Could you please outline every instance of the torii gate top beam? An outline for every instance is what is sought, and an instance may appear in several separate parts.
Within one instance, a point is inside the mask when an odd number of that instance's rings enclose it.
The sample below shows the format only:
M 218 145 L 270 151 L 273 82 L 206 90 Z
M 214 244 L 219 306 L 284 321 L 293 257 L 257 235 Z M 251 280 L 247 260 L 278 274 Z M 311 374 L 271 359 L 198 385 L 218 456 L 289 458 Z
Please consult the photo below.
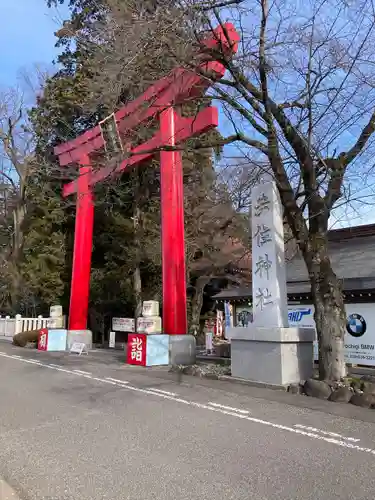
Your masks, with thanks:
M 144 93 L 129 104 L 123 107 L 114 114 L 119 133 L 125 138 L 128 132 L 149 119 L 154 117 L 170 105 L 182 103 L 189 98 L 203 95 L 210 85 L 210 80 L 203 75 L 210 73 L 217 81 L 224 76 L 225 68 L 223 64 L 218 61 L 207 61 L 200 64 L 196 71 L 182 68 L 175 69 L 167 76 L 161 79 L 153 85 Z M 87 155 L 104 147 L 104 142 L 99 124 L 75 139 L 55 147 L 54 152 L 59 157 L 60 165 L 64 166 L 73 163 L 77 163 L 83 155 Z M 228 23 L 215 29 L 211 36 L 202 41 L 202 45 L 209 49 L 219 47 L 228 54 L 233 54 L 237 52 L 240 38 L 232 23 Z M 181 119 L 178 127 L 180 138 L 176 138 L 178 143 L 188 137 L 201 133 L 217 125 L 217 111 L 213 108 L 209 108 L 200 114 L 200 120 Z M 130 155 L 136 153 L 136 158 L 132 157 L 124 161 L 114 172 L 119 172 L 128 166 L 140 162 L 153 153 L 140 155 L 140 150 L 147 151 L 159 143 L 155 135 L 154 138 L 131 151 Z M 92 185 L 111 175 L 112 171 L 102 169 L 90 176 L 89 184 Z M 77 191 L 76 181 L 65 185 L 63 195 L 67 196 Z M 191 126 L 190 133 L 187 133 L 187 128 Z

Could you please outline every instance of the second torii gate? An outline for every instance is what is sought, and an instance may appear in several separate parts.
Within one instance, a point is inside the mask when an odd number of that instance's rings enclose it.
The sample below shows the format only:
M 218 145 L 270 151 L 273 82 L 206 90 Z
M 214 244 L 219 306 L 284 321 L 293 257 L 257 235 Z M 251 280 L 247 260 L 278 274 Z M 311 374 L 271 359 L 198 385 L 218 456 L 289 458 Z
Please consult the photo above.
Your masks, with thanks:
M 181 117 L 173 107 L 196 97 L 203 96 L 211 81 L 203 75 L 209 73 L 216 81 L 224 76 L 225 68 L 221 61 L 209 60 L 200 64 L 195 71 L 176 67 L 167 77 L 162 78 L 131 103 L 123 107 L 112 116 L 119 135 L 125 141 L 130 132 L 139 125 L 155 117 L 159 119 L 160 128 L 150 140 L 130 150 L 126 158 L 116 167 L 108 166 L 94 170 L 90 158 L 93 153 L 105 148 L 106 144 L 100 124 L 75 139 L 55 147 L 54 152 L 58 156 L 61 167 L 72 163 L 79 164 L 79 174 L 77 179 L 64 186 L 63 197 L 77 194 L 73 263 L 69 319 L 69 330 L 85 330 L 87 326 L 93 232 L 94 208 L 92 189 L 94 185 L 133 167 L 150 158 L 160 148 L 162 252 L 163 308 L 163 332 L 172 335 L 187 334 L 184 222 L 183 172 L 181 151 L 161 150 L 165 146 L 176 146 L 191 137 L 201 134 L 218 125 L 218 113 L 216 108 L 210 106 L 191 118 Z M 219 27 L 207 38 L 202 41 L 202 48 L 211 49 L 218 48 L 229 57 L 238 51 L 239 36 L 232 24 L 228 23 Z

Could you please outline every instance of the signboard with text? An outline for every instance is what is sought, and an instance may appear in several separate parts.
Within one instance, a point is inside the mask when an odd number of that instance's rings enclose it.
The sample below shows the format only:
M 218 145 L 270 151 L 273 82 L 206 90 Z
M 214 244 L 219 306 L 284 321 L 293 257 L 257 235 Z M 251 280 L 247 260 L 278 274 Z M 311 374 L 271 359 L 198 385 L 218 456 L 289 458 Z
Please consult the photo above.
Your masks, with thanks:
M 360 304 L 345 304 L 347 318 L 344 342 L 345 363 L 374 366 L 375 364 L 375 309 L 374 304 L 369 303 L 367 304 L 364 303 Z M 310 327 L 315 328 L 314 315 L 314 307 L 311 305 L 307 306 L 289 306 L 289 322 L 291 326 Z M 317 342 L 314 343 L 314 359 L 318 360 L 318 349 Z
M 130 333 L 135 331 L 135 322 L 134 318 L 120 318 L 114 317 L 116 318 L 112 318 L 112 329 L 113 331 L 122 332 L 128 332 Z
M 169 361 L 169 335 L 158 334 L 148 335 L 139 333 L 141 334 L 130 334 L 128 338 L 127 355 L 127 363 L 132 365 L 147 366 L 157 366 L 168 365 Z
M 45 329 L 40 330 L 38 336 L 38 350 L 43 351 L 47 351 L 48 339 L 48 329 L 44 328 Z
M 146 366 L 146 343 L 147 335 L 143 334 L 131 334 L 128 336 L 127 359 L 127 363 L 133 365 Z
M 347 318 L 344 341 L 345 343 L 345 357 L 346 363 L 362 365 L 375 366 L 375 309 L 374 304 L 368 303 L 354 304 L 345 305 Z M 290 326 L 305 328 L 315 328 L 314 313 L 314 305 L 288 305 L 288 318 Z M 252 306 L 241 306 L 239 314 L 243 314 L 248 313 L 248 318 L 250 318 L 252 313 Z M 318 361 L 318 345 L 316 340 L 314 343 L 314 359 Z M 243 326 L 240 321 L 236 326 Z

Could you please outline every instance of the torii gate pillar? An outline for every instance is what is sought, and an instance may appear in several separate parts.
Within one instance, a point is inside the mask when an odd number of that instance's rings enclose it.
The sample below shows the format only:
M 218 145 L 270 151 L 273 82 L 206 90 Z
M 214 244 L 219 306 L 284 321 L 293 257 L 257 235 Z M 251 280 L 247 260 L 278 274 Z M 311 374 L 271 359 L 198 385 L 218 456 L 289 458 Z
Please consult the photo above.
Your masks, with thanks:
M 163 331 L 169 334 L 178 335 L 187 334 L 186 297 L 185 244 L 184 239 L 184 206 L 182 156 L 180 151 L 161 151 L 160 156 L 161 182 L 161 203 L 162 209 L 161 213 L 162 229 L 162 271 L 163 293 Z M 175 142 L 176 115 L 174 109 L 170 107 L 161 113 L 159 120 L 162 142 L 167 145 L 174 146 Z
M 80 166 L 79 171 L 76 210 L 73 259 L 69 319 L 69 330 L 80 331 L 85 331 L 87 327 L 90 281 L 94 215 L 94 208 L 92 191 L 88 181 L 92 169 L 89 156 L 84 154 L 79 161 Z

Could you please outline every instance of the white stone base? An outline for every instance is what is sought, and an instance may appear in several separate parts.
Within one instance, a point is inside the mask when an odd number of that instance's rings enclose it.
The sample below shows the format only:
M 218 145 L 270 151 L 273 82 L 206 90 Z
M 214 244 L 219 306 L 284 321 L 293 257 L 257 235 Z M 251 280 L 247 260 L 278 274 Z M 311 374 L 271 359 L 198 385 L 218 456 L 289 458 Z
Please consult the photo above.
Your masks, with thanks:
M 73 343 L 84 343 L 86 347 L 87 351 L 92 349 L 92 332 L 89 330 L 68 330 L 67 337 L 67 349 L 69 352 Z
M 277 385 L 287 385 L 305 380 L 313 375 L 313 343 L 315 336 L 315 329 L 305 328 L 257 327 L 252 325 L 246 328 L 234 327 L 228 332 L 231 339 L 231 372 L 233 377 L 237 377 L 256 382 Z

